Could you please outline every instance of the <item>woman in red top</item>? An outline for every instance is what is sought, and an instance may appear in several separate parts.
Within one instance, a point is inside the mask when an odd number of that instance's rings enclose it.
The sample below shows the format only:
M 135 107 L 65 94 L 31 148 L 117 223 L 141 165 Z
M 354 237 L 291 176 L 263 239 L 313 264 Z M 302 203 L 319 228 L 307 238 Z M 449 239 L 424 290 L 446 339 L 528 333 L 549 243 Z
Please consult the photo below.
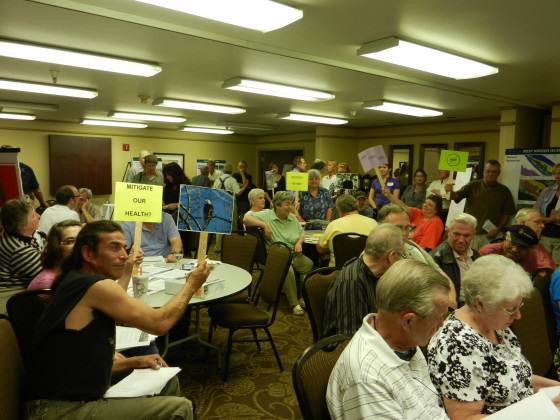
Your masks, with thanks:
M 403 202 L 392 194 L 388 190 L 383 193 L 390 201 L 398 205 L 407 211 L 409 215 L 412 224 L 415 228 L 411 235 L 411 239 L 423 248 L 429 251 L 433 249 L 439 244 L 443 234 L 444 228 L 443 222 L 438 215 L 442 205 L 442 199 L 435 195 L 430 195 L 425 199 L 421 209 L 409 207 Z

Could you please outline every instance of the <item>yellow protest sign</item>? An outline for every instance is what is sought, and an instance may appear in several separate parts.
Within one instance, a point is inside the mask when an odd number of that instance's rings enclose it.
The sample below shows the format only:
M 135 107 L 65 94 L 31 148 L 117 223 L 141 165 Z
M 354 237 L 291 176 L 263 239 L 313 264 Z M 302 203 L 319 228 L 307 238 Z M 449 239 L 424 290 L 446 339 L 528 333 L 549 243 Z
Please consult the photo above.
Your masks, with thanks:
M 115 189 L 115 196 L 114 219 L 118 221 L 126 221 L 151 222 L 160 223 L 162 215 L 162 202 L 163 186 L 118 182 L 117 181 Z
M 286 172 L 286 190 L 291 191 L 308 191 L 308 174 L 300 172 Z
M 464 152 L 452 150 L 441 150 L 440 158 L 439 162 L 438 169 L 443 170 L 448 170 L 453 171 L 462 172 L 466 171 L 469 154 L 468 152 Z

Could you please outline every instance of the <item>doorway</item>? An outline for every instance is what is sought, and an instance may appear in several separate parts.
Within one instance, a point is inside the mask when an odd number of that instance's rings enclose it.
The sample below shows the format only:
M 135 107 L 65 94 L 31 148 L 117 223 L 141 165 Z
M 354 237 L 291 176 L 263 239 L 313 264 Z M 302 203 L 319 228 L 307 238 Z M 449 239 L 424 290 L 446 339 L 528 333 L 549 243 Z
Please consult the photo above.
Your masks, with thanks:
M 448 144 L 421 144 L 420 149 L 420 158 L 419 167 L 423 169 L 427 173 L 428 179 L 430 181 L 438 178 L 438 169 L 441 150 L 445 150 L 448 149 Z
M 393 171 L 393 176 L 399 180 L 401 187 L 401 193 L 412 179 L 413 169 L 413 157 L 414 145 L 390 145 L 389 163 Z
M 285 177 L 285 173 L 291 170 L 293 166 L 293 158 L 299 155 L 303 155 L 303 149 L 295 149 L 293 150 L 263 150 L 259 152 L 259 158 L 260 168 L 259 179 L 261 188 L 266 189 L 266 177 L 265 172 L 269 170 L 269 166 L 271 162 L 277 163 Z

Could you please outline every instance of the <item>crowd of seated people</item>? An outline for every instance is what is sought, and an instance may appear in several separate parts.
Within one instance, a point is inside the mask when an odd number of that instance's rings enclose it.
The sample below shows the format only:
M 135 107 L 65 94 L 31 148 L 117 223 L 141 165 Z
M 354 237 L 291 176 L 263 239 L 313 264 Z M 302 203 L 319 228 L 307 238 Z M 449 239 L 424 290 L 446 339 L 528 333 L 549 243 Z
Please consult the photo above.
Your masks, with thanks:
M 513 213 L 509 190 L 497 181 L 501 166 L 495 161 L 486 162 L 485 176 L 448 195 L 453 200 L 468 199 L 465 212 L 454 216 L 445 232 L 442 216 L 449 191 L 448 172 L 426 189 L 426 174 L 420 169 L 416 171 L 414 184 L 407 187 L 399 199 L 401 186 L 387 165 L 379 168 L 384 186 L 374 179 L 367 202 L 367 192 L 332 194 L 337 173 L 349 169 L 337 167 L 337 161 L 315 162 L 309 172 L 304 157 L 294 158 L 294 171 L 308 173 L 309 191 L 297 193 L 287 191 L 281 166 L 273 162 L 265 190 L 255 187 L 245 161 L 239 161 L 237 174 L 228 162 L 220 170 L 209 160 L 196 184 L 233 192 L 244 226 L 262 228 L 267 246 L 280 240 L 293 250 L 293 259 L 283 290 L 293 315 L 305 315 L 304 303 L 297 297 L 302 278 L 318 264 L 304 248 L 305 233 L 301 221 L 318 220 L 329 222 L 313 250 L 328 256 L 329 266 L 336 266 L 331 240 L 339 233 L 356 233 L 368 236 L 363 252 L 339 270 L 326 295 L 322 336 L 343 333 L 354 337 L 332 373 L 327 398 L 332 418 L 357 418 L 381 412 L 420 417 L 461 419 L 491 413 L 525 398 L 540 388 L 560 384 L 534 375 L 509 327 L 519 316 L 523 301 L 532 289 L 529 274 L 541 268 L 555 270 L 556 229 L 560 222 L 557 205 L 560 166 L 554 167 L 555 184 L 543 191 L 534 209 L 521 209 L 509 225 Z M 94 325 L 98 334 L 111 334 L 111 322 L 125 322 L 159 333 L 169 330 L 181 317 L 194 288 L 209 274 L 203 264 L 180 294 L 184 299 L 158 311 L 129 300 L 125 292 L 133 264 L 145 256 L 163 256 L 168 263 L 187 246 L 175 224 L 181 185 L 191 183 L 180 165 L 168 162 L 159 173 L 155 156 L 146 152 L 142 157 L 143 168 L 131 180 L 163 186 L 162 223 L 143 223 L 141 255 L 130 255 L 135 224 L 98 221 L 100 214 L 89 189 L 66 185 L 58 188 L 55 205 L 46 209 L 41 218 L 26 200 L 9 200 L 1 210 L 0 261 L 0 312 L 5 312 L 6 299 L 23 289 L 55 288 L 56 303 L 41 322 L 46 331 L 39 338 L 37 364 L 30 368 L 31 377 L 52 375 L 40 363 L 46 356 L 67 357 L 70 348 L 82 350 L 88 339 L 66 337 L 60 325 Z M 166 363 L 157 354 L 126 359 L 98 346 L 87 353 L 99 356 L 98 372 L 83 372 L 98 381 L 90 388 L 76 387 L 76 378 L 70 375 L 77 361 L 69 358 L 60 378 L 38 381 L 29 392 L 28 418 L 38 417 L 51 402 L 79 398 L 89 401 L 84 407 L 68 406 L 73 414 L 104 410 L 97 404 L 111 374 Z M 192 415 L 192 407 L 172 382 L 163 393 L 182 419 Z M 560 324 L 560 272 L 556 270 L 550 285 L 552 307 Z M 473 368 L 486 358 L 498 361 L 502 375 Z M 366 364 L 384 371 L 384 381 L 359 373 Z M 136 413 L 123 402 L 114 413 Z M 82 299 L 75 296 L 76 281 L 83 281 Z M 61 339 L 70 346 L 64 352 L 51 340 Z M 428 344 L 427 364 L 418 348 Z M 113 257 L 124 263 L 117 268 L 108 262 Z M 403 377 L 417 382 L 402 387 Z M 444 322 L 446 311 L 458 307 Z M 100 318 L 83 314 L 102 313 Z M 511 390 L 505 382 L 518 384 Z M 443 398 L 443 405 L 438 403 L 437 394 Z M 93 235 L 99 242 L 87 242 Z M 109 306 L 117 301 L 121 309 Z

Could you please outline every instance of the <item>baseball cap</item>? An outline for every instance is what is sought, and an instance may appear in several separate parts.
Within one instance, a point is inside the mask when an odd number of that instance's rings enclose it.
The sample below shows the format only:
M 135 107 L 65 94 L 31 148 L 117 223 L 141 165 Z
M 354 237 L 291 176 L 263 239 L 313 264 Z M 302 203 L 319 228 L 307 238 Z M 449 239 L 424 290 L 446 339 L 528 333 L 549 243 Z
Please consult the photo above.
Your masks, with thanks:
M 529 248 L 538 244 L 539 240 L 537 235 L 532 229 L 527 226 L 523 225 L 511 225 L 506 230 L 511 234 L 511 240 L 514 244 L 525 248 Z
M 367 198 L 367 195 L 365 191 L 363 190 L 358 190 L 353 193 L 355 194 L 353 194 L 356 199 L 361 198 Z

